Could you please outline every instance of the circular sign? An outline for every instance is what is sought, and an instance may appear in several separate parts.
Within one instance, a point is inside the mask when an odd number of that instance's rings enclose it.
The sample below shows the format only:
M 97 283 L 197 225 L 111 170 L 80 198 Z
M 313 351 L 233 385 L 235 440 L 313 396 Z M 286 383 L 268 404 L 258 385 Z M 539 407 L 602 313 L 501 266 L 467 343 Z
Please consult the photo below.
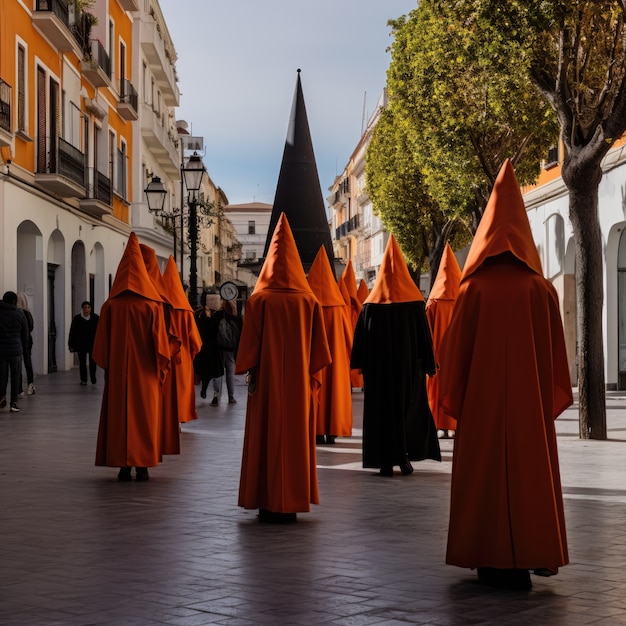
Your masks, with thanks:
M 233 300 L 237 298 L 239 293 L 238 288 L 236 284 L 232 282 L 224 282 L 220 288 L 220 294 L 223 299 L 228 301 Z

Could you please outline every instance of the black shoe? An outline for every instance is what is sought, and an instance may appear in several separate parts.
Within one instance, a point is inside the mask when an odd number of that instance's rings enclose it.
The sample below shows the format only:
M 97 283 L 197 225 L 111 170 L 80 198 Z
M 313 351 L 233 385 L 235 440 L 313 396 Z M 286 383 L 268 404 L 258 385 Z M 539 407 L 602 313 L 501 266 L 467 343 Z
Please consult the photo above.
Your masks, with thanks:
M 404 475 L 409 475 L 413 473 L 414 469 L 408 458 L 400 466 L 401 473 Z
M 214 396 L 210 404 L 213 406 L 217 406 L 219 404 L 219 400 L 217 396 Z
M 554 576 L 558 574 L 558 567 L 555 571 L 549 568 L 537 568 L 533 570 L 533 574 L 543 577 L 549 577 Z
M 135 480 L 138 481 L 147 481 L 149 480 L 149 476 L 148 469 L 145 467 L 136 467 L 136 476 Z
M 131 481 L 132 480 L 131 471 L 131 467 L 121 467 L 118 473 L 118 481 L 123 482 Z
M 316 445 L 323 445 L 326 443 L 324 435 L 316 435 Z
M 12 402 L 10 404 L 10 411 L 13 412 L 18 412 L 21 410 L 17 404 L 18 403 Z
M 479 567 L 477 570 L 479 582 L 486 585 L 501 588 L 515 590 L 530 590 L 532 587 L 529 570 L 523 569 L 505 569 L 491 568 L 487 567 L 483 568 Z
M 7 404 L 6 397 L 3 397 L 0 401 L 0 408 L 4 408 L 6 405 Z
M 393 477 L 394 474 L 393 467 L 382 467 L 379 472 L 381 476 L 389 477 Z
M 92 384 L 96 384 L 97 383 L 97 379 L 96 378 L 92 378 L 91 381 Z
M 326 439 L 325 443 L 328 444 L 335 444 L 335 441 L 336 437 L 331 435 L 326 435 Z
M 201 389 L 201 390 L 200 394 L 201 398 L 205 399 L 206 397 L 206 391 L 205 389 Z
M 258 520 L 261 523 L 285 524 L 289 523 L 293 523 L 297 521 L 297 513 L 290 513 L 274 512 L 264 509 L 259 509 Z

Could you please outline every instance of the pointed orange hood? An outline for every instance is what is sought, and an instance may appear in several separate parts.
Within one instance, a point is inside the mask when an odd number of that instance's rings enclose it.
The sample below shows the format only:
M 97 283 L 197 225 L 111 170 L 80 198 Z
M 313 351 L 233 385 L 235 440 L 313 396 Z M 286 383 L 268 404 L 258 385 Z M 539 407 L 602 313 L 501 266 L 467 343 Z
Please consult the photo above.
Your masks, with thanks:
M 163 301 L 156 288 L 149 277 L 141 252 L 139 243 L 135 233 L 131 232 L 125 249 L 119 264 L 113 284 L 110 291 L 109 298 L 113 298 L 118 296 L 127 291 L 132 292 L 147 299 L 159 302 Z
M 170 303 L 169 296 L 165 287 L 159 265 L 155 250 L 151 247 L 145 244 L 140 244 L 140 250 L 149 276 L 164 302 Z
M 187 299 L 178 274 L 178 270 L 172 256 L 170 256 L 163 273 L 163 282 L 168 295 L 169 301 L 174 309 L 181 310 L 185 310 L 193 312 L 193 310 Z
M 346 306 L 332 271 L 325 247 L 321 246 L 310 268 L 308 276 L 308 281 L 311 288 L 320 303 L 323 307 Z
M 379 272 L 373 288 L 363 304 L 372 303 L 384 304 L 423 301 L 423 296 L 411 277 L 402 253 L 393 235 L 391 235 L 387 244 Z
M 357 297 L 362 304 L 366 299 L 369 294 L 369 289 L 364 279 L 361 279 L 358 286 L 357 291 Z
M 461 269 L 449 243 L 446 243 L 435 281 L 429 296 L 428 300 L 448 300 L 455 301 L 458 295 L 461 276 Z
M 351 260 L 349 260 L 342 274 L 343 281 L 351 299 L 360 302 L 358 299 L 356 281 L 355 275 L 353 267 Z
M 510 160 L 507 159 L 500 170 L 470 249 L 463 271 L 461 281 L 465 279 L 476 271 L 488 257 L 496 256 L 505 252 L 510 252 L 529 267 L 533 271 L 542 276 L 543 274 L 541 263 L 533 238 L 520 189 Z
M 261 269 L 254 291 L 267 290 L 290 290 L 311 292 L 300 258 L 292 232 L 285 214 L 281 213 L 268 248 L 265 260 Z

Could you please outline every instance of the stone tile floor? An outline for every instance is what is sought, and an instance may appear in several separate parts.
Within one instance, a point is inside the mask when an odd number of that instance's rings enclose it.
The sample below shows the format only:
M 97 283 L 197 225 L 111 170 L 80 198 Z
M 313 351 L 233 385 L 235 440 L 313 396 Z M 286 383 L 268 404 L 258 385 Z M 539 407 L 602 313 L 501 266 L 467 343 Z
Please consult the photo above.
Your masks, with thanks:
M 255 512 L 236 507 L 247 388 L 240 377 L 237 381 L 238 404 L 213 407 L 198 397 L 199 420 L 183 426 L 181 456 L 166 457 L 147 483 L 118 483 L 115 470 L 93 466 L 102 384 L 80 387 L 76 370 L 36 378 L 37 395 L 20 400 L 21 413 L 0 412 L 0 624 L 13 626 L 56 625 L 126 626 L 177 625 L 329 624 L 346 626 L 419 624 L 440 625 L 510 624 L 601 625 L 626 624 L 626 396 L 614 391 L 607 397 L 609 441 L 580 441 L 576 406 L 557 421 L 571 563 L 554 579 L 535 578 L 530 592 L 509 592 L 478 586 L 474 572 L 444 565 L 452 443 L 442 439 L 443 462 L 416 463 L 413 476 L 384 478 L 360 466 L 361 393 L 354 393 L 355 427 L 353 438 L 339 439 L 335 446 L 317 446 L 321 503 L 309 514 L 299 514 L 297 524 L 280 526 L 258 524 Z

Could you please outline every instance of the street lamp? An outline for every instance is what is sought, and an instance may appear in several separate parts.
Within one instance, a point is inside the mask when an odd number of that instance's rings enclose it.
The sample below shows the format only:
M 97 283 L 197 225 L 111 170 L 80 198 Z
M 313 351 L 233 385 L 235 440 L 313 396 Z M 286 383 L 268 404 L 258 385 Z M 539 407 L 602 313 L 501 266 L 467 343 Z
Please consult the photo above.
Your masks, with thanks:
M 163 209 L 167 192 L 159 176 L 154 176 L 144 191 L 147 200 L 149 211 L 158 214 L 163 213 Z
M 200 189 L 203 176 L 206 170 L 201 157 L 195 152 L 188 160 L 186 166 L 181 168 L 185 184 L 189 192 L 188 207 L 189 205 L 189 220 L 188 224 L 190 243 L 190 269 L 189 302 L 193 309 L 197 308 L 198 304 L 197 277 L 197 254 L 198 232 L 197 210 L 198 204 L 197 197 L 197 193 Z
M 167 191 L 159 176 L 153 176 L 150 182 L 144 191 L 147 201 L 149 211 L 160 217 L 171 219 L 173 227 L 173 239 L 174 261 L 176 264 L 176 252 L 177 246 L 176 225 L 175 220 L 176 216 L 176 212 L 168 212 L 164 210 L 165 199 L 167 195 Z M 182 231 L 181 236 L 182 239 Z

